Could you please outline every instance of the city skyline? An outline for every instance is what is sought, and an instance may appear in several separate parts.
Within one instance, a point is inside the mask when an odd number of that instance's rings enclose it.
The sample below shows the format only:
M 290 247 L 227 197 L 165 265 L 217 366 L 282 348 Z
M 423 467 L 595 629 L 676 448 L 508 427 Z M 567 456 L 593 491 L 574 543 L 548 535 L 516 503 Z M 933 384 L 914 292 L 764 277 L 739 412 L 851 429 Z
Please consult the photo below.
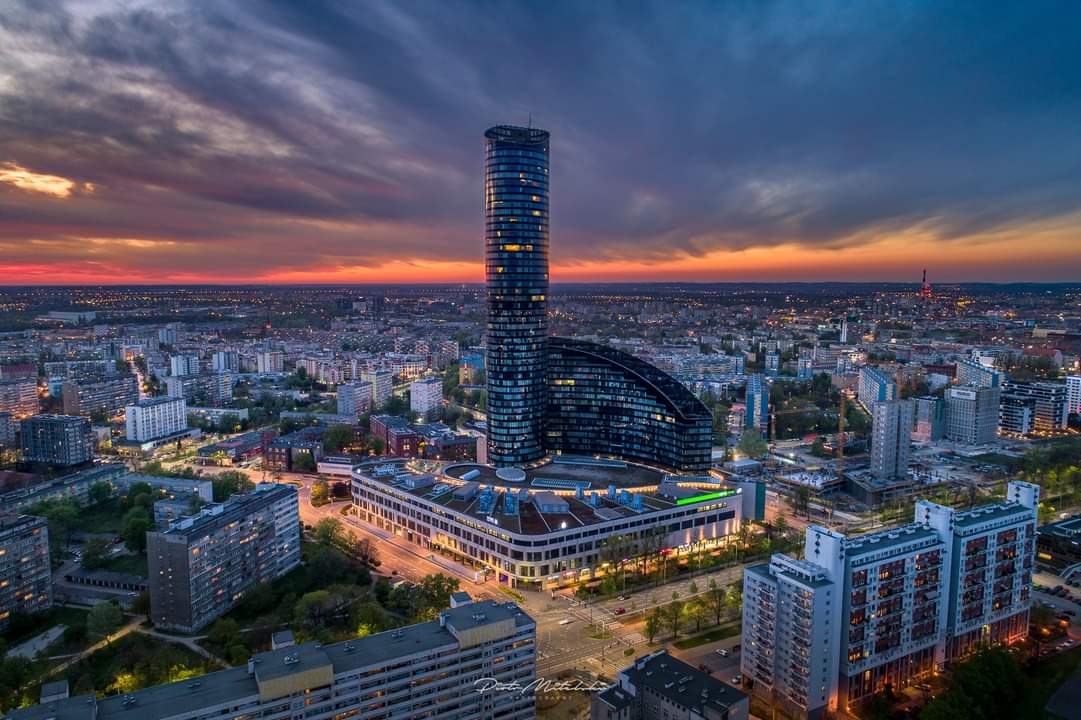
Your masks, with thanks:
M 930 283 L 1068 281 L 1081 276 L 1081 178 L 1072 123 L 1081 88 L 1071 69 L 1081 60 L 1068 32 L 1071 9 L 985 13 L 958 3 L 916 8 L 866 6 L 846 12 L 770 5 L 623 9 L 601 4 L 559 5 L 545 12 L 525 6 L 334 9 L 317 5 L 179 5 L 171 7 L 56 3 L 48 14 L 31 4 L 16 5 L 0 19 L 0 236 L 0 284 L 377 283 L 479 283 L 484 279 L 480 132 L 495 123 L 531 124 L 553 131 L 552 282 L 917 281 L 926 266 Z M 499 40 L 477 44 L 477 33 Z

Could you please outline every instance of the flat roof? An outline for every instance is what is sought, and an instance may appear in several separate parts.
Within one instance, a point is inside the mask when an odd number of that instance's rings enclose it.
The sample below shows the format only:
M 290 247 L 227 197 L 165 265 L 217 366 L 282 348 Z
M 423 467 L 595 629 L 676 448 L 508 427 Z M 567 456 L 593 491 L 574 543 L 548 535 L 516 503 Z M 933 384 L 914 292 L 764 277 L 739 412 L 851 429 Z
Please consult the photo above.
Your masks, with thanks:
M 463 463 L 449 466 L 444 471 L 448 476 L 459 479 L 468 472 L 475 470 L 480 474 L 470 479 L 483 484 L 511 488 L 533 487 L 534 480 L 565 482 L 569 484 L 568 490 L 581 483 L 585 490 L 606 491 L 609 485 L 615 485 L 617 489 L 624 489 L 659 485 L 669 473 L 660 469 L 629 463 L 598 463 L 590 458 L 578 463 L 572 460 L 562 460 L 547 463 L 531 468 L 524 468 L 527 478 L 521 482 L 509 482 L 499 479 L 496 474 L 496 468 L 475 463 Z M 543 482 L 538 486 L 547 489 L 562 489 Z
M 860 536 L 849 538 L 846 543 L 846 552 L 851 557 L 855 557 L 884 550 L 928 540 L 940 540 L 938 532 L 928 527 L 916 523 L 900 527 Z
M 1013 516 L 1020 517 L 1034 517 L 1033 511 L 1025 506 L 1015 503 L 996 503 L 957 513 L 955 517 L 955 525 L 960 528 L 975 526 L 988 521 L 1007 518 Z
M 106 720 L 136 718 L 140 720 L 161 720 L 247 699 L 254 701 L 259 695 L 259 684 L 331 664 L 335 676 L 371 666 L 379 666 L 390 660 L 458 644 L 449 627 L 461 630 L 513 619 L 517 629 L 536 624 L 516 604 L 486 601 L 466 604 L 445 611 L 448 627 L 442 627 L 438 621 L 417 624 L 326 646 L 311 642 L 256 654 L 253 659 L 255 666 L 254 677 L 249 675 L 246 667 L 235 667 L 182 681 L 156 686 L 124 695 L 109 696 L 98 701 L 95 715 L 92 695 L 85 695 L 13 711 L 6 716 L 12 720 Z
M 748 701 L 747 694 L 670 655 L 665 651 L 660 651 L 623 670 L 620 674 L 637 688 L 644 687 L 678 705 L 691 709 L 701 717 L 711 717 L 710 710 L 723 713 L 736 704 Z

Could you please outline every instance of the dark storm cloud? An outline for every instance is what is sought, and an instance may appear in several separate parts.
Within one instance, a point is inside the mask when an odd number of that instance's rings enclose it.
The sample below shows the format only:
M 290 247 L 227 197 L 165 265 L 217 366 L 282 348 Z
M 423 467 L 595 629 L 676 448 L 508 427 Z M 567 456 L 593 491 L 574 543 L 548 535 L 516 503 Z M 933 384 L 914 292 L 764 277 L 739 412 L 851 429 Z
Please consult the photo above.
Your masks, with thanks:
M 253 269 L 296 267 L 310 261 L 368 265 L 389 257 L 475 260 L 481 253 L 481 133 L 488 124 L 533 120 L 553 132 L 553 252 L 563 263 L 616 256 L 641 259 L 789 242 L 840 247 L 868 234 L 931 224 L 948 239 L 1081 210 L 1081 42 L 1081 6 L 1076 3 L 639 3 L 216 3 L 10 4 L 0 13 L 0 161 L 94 186 L 64 202 L 0 185 L 0 250 L 16 253 L 18 240 L 45 240 L 61 258 L 71 237 L 138 238 L 173 243 L 137 252 L 148 269 L 178 264 L 194 272 L 214 254 L 247 259 Z

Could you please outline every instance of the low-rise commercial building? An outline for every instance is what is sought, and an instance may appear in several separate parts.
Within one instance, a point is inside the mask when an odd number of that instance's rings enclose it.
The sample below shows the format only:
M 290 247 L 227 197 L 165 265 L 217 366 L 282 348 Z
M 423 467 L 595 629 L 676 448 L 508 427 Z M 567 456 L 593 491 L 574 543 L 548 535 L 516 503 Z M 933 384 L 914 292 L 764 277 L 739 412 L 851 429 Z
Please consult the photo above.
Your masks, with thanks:
M 263 483 L 249 493 L 235 496 L 223 504 L 209 506 L 193 517 L 182 519 L 165 530 L 147 533 L 147 550 L 151 595 L 151 618 L 156 626 L 191 633 L 205 626 L 240 602 L 247 591 L 258 583 L 272 581 L 300 564 L 300 527 L 297 490 L 294 486 Z
M 502 583 L 547 589 L 593 578 L 616 570 L 620 561 L 656 562 L 662 550 L 672 555 L 710 549 L 725 544 L 741 522 L 742 502 L 738 490 L 727 488 L 709 476 L 673 476 L 649 467 L 620 462 L 565 458 L 558 462 L 525 470 L 464 464 L 450 466 L 438 477 L 410 472 L 403 461 L 370 460 L 353 469 L 352 491 L 356 513 L 361 519 L 428 549 L 442 551 L 482 572 L 492 572 Z
M 593 695 L 591 706 L 591 720 L 654 720 L 661 717 L 670 720 L 746 720 L 749 716 L 749 697 L 744 693 L 668 654 L 667 650 L 660 650 L 636 660 L 633 665 L 621 671 L 613 685 Z

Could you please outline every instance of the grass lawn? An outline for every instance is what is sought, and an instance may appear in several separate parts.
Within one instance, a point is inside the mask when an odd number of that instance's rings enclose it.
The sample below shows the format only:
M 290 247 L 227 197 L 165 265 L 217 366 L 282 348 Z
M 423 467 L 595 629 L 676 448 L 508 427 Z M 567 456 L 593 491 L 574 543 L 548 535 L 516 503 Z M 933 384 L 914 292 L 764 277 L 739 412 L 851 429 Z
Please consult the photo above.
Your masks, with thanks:
M 1017 720 L 1041 720 L 1044 716 L 1044 707 L 1051 696 L 1077 669 L 1081 662 L 1081 647 L 1076 647 L 1025 669 L 1027 679 L 1024 699 L 1016 709 Z
M 148 564 L 145 554 L 140 553 L 133 555 L 124 554 L 115 556 L 108 559 L 102 569 L 113 572 L 124 573 L 146 577 L 148 574 Z
M 688 649 L 737 635 L 740 633 L 740 623 L 733 623 L 716 627 L 698 635 L 674 642 L 674 646 L 680 649 Z

